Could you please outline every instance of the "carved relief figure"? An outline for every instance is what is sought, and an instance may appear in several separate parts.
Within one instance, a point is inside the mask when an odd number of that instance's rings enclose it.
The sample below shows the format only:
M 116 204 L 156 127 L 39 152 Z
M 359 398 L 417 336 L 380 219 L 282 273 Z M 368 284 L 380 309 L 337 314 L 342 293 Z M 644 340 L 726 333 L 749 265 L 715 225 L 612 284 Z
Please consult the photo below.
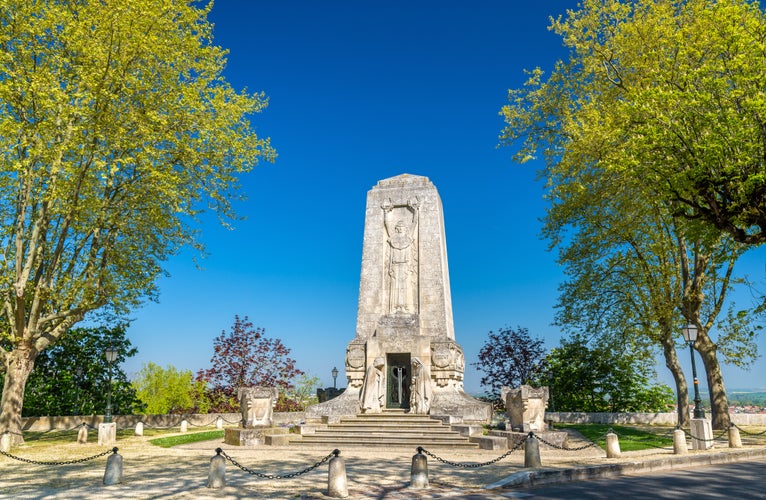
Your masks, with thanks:
M 387 268 L 389 279 L 389 313 L 398 314 L 412 314 L 417 313 L 415 300 L 417 285 L 417 256 L 415 234 L 417 224 L 416 215 L 417 203 L 410 203 L 406 206 L 394 206 L 390 203 L 386 203 L 383 207 L 385 213 L 384 218 L 390 248 Z
M 239 396 L 243 427 L 247 428 L 251 428 L 255 426 L 270 426 L 272 423 L 272 412 L 278 396 L 278 392 L 275 387 L 271 387 L 255 386 L 256 387 L 239 388 Z
M 384 405 L 385 392 L 384 377 L 385 360 L 381 357 L 376 357 L 367 371 L 360 397 L 361 409 L 363 413 L 380 413 Z
M 431 374 L 428 368 L 417 357 L 413 357 L 411 361 L 412 368 L 410 396 L 410 412 L 417 414 L 428 414 L 432 400 Z

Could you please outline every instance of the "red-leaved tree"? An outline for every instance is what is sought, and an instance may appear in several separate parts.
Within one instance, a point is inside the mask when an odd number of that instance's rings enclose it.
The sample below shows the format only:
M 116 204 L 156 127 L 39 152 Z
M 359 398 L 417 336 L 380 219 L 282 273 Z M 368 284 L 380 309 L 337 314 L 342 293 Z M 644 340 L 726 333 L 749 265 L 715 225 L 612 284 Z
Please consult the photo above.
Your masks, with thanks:
M 238 388 L 258 385 L 265 386 L 275 386 L 279 388 L 280 396 L 293 389 L 292 379 L 305 373 L 296 367 L 294 359 L 288 357 L 290 350 L 280 340 L 266 337 L 264 328 L 254 327 L 247 317 L 242 318 L 235 316 L 234 323 L 227 334 L 224 330 L 213 342 L 214 351 L 210 369 L 198 371 L 196 378 L 206 382 L 208 395 L 210 399 L 210 411 L 236 411 L 240 408 L 236 398 Z

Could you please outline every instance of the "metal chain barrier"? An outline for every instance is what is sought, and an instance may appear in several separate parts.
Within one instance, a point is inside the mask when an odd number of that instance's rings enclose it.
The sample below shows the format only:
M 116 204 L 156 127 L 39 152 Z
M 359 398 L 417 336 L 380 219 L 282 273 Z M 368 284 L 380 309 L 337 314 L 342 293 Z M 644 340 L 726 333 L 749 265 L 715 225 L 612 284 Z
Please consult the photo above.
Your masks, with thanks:
M 469 463 L 453 462 L 440 457 L 430 452 L 422 447 L 417 448 L 418 453 L 422 453 L 438 461 L 451 466 L 466 468 L 477 468 L 494 464 L 505 458 L 520 448 L 524 443 L 524 439 L 522 439 L 513 446 L 514 447 L 502 455 L 490 461 L 481 463 Z
M 588 444 L 579 447 L 571 448 L 566 447 L 557 445 L 549 442 L 545 440 L 539 436 L 535 435 L 531 432 L 529 433 L 541 442 L 550 447 L 556 449 L 566 451 L 581 451 L 593 447 L 597 447 L 598 445 L 596 441 L 606 438 L 607 432 L 592 442 Z
M 340 450 L 336 449 L 328 455 L 313 465 L 301 471 L 282 475 L 272 475 L 260 473 L 252 470 L 242 465 L 230 456 L 224 452 L 221 448 L 216 448 L 216 453 L 222 456 L 243 471 L 255 476 L 266 479 L 287 479 L 296 477 L 307 473 L 315 469 L 321 465 L 329 461 L 332 457 L 336 457 L 340 454 Z
M 190 422 L 188 424 L 189 426 L 194 427 L 207 427 L 211 426 L 217 422 L 218 417 L 214 417 L 213 420 L 206 424 L 194 424 Z
M 93 456 L 67 461 L 38 461 L 16 456 L 0 450 L 0 454 L 1 454 L 15 460 L 36 465 L 44 465 L 48 466 L 53 465 L 67 465 L 86 462 L 98 458 L 102 457 L 111 453 L 117 453 L 119 448 L 115 447 L 114 448 Z
M 761 436 L 766 435 L 766 430 L 762 431 L 758 433 L 752 433 L 745 430 L 740 427 L 736 424 L 732 424 L 732 426 L 736 427 L 739 431 L 746 435 L 751 436 Z
M 717 439 L 721 439 L 722 437 L 728 433 L 728 429 L 722 430 L 719 434 L 718 436 L 713 436 L 713 437 L 709 439 L 696 437 L 689 431 L 684 430 L 686 429 L 681 429 L 684 431 L 685 435 L 688 435 L 691 439 L 703 442 L 713 442 Z

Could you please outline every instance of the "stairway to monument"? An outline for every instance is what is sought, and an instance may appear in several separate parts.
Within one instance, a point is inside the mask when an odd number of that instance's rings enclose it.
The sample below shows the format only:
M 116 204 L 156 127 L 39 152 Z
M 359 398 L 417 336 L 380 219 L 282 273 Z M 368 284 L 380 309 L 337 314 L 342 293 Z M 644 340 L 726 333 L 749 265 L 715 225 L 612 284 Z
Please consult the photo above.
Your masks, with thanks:
M 323 446 L 337 448 L 361 447 L 388 448 L 410 448 L 414 451 L 419 445 L 427 449 L 441 447 L 477 449 L 479 445 L 469 441 L 469 437 L 462 435 L 440 420 L 432 418 L 427 415 L 413 415 L 398 411 L 388 411 L 378 414 L 360 414 L 354 417 L 342 417 L 338 423 L 330 423 L 315 429 L 313 433 L 305 434 L 299 439 L 291 440 L 291 445 L 304 446 Z

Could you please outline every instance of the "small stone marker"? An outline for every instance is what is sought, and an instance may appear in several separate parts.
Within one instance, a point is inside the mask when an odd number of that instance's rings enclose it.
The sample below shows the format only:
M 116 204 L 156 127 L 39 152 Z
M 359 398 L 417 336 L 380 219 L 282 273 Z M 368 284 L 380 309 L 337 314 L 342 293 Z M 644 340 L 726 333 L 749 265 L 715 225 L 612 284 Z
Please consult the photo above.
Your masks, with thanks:
M 681 429 L 676 429 L 673 434 L 673 444 L 674 454 L 688 454 L 688 449 L 685 432 Z
M 11 445 L 11 436 L 9 432 L 5 431 L 0 437 L 0 451 L 4 452 L 6 453 L 10 451 Z
M 226 459 L 221 455 L 222 449 L 217 447 L 216 452 L 216 456 L 211 457 L 207 488 L 222 488 L 226 486 L 225 473 Z
M 525 459 L 524 468 L 537 468 L 542 467 L 540 456 L 539 445 L 538 441 L 532 432 L 530 432 L 524 443 L 525 455 Z
M 98 446 L 113 446 L 116 442 L 116 423 L 112 422 L 113 423 L 100 423 L 98 429 Z
M 742 448 L 742 443 L 739 431 L 735 424 L 732 423 L 728 431 L 728 439 L 730 448 Z
M 607 458 L 620 458 L 621 453 L 618 436 L 611 429 L 606 435 L 606 448 Z
M 78 431 L 77 442 L 79 444 L 87 444 L 88 436 L 88 430 L 87 425 L 83 422 L 80 427 Z
M 136 424 L 135 431 L 135 435 L 138 436 L 143 436 L 144 434 L 144 426 L 143 422 L 139 422 Z
M 344 459 L 338 455 L 340 455 L 340 450 L 336 449 L 332 452 L 336 455 L 329 461 L 328 482 L 328 496 L 334 498 L 344 498 L 348 497 L 348 488 L 345 464 Z
M 429 487 L 427 457 L 422 452 L 423 448 L 418 446 L 418 453 L 412 458 L 410 487 L 418 489 Z
M 188 428 L 188 424 L 187 420 L 182 420 L 180 426 L 180 432 L 184 433 L 187 432 Z
M 123 465 L 123 460 L 122 456 L 118 454 L 118 448 L 116 447 L 112 449 L 113 454 L 108 457 L 103 481 L 103 485 L 111 485 L 121 483 L 122 479 Z
M 216 421 L 216 428 L 219 430 L 223 428 L 223 421 L 222 417 L 218 417 Z

